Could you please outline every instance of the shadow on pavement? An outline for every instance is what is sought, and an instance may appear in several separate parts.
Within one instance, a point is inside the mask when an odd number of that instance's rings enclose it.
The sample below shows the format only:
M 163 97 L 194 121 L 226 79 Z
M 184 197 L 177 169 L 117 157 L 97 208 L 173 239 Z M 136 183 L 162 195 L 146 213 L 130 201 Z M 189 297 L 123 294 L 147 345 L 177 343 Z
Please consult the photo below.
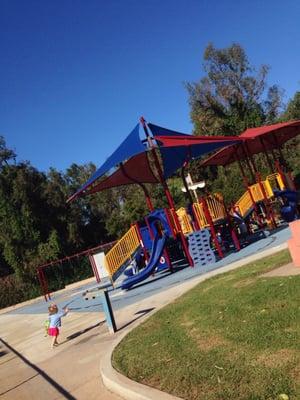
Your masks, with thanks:
M 60 344 L 62 344 L 72 340 L 93 329 L 100 326 L 104 324 L 105 321 L 100 321 L 100 322 L 82 330 L 76 332 L 68 336 L 67 337 L 65 341 Z
M 54 380 L 46 373 L 41 369 L 34 364 L 32 363 L 20 353 L 11 346 L 1 338 L 0 339 L 0 340 L 5 347 L 7 348 L 18 357 L 27 365 L 35 371 L 37 372 L 37 373 L 25 381 L 7 390 L 5 393 L 11 391 L 22 384 L 31 379 L 32 379 L 38 375 L 39 375 L 43 378 L 60 393 L 63 398 L 70 400 L 76 400 L 76 398 L 70 394 L 70 393 Z
M 152 307 L 152 308 L 141 310 L 135 313 L 136 316 L 138 313 L 138 316 L 132 320 L 122 326 L 117 329 L 117 331 L 120 331 L 129 326 L 136 321 L 142 317 L 155 309 L 155 307 Z

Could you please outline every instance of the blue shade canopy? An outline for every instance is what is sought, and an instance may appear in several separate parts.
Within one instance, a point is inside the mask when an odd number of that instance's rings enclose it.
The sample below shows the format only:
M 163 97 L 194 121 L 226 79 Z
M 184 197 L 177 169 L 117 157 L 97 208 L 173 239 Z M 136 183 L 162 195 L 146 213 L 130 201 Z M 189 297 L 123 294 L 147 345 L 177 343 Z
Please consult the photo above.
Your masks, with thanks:
M 164 170 L 163 175 L 165 179 L 169 178 L 171 176 L 180 168 L 185 164 L 183 163 L 199 158 L 204 155 L 213 151 L 235 143 L 241 140 L 241 138 L 225 136 L 195 136 L 181 133 L 149 123 L 147 124 L 157 142 L 161 153 Z
M 96 180 L 100 178 L 107 173 L 113 168 L 122 162 L 126 161 L 128 159 L 133 156 L 143 152 L 147 149 L 145 147 L 142 143 L 139 136 L 139 123 L 136 126 L 120 145 L 113 153 L 102 165 L 77 192 L 70 197 L 68 201 L 72 200 L 94 183 Z
M 157 136 L 175 136 L 173 135 L 180 136 L 192 136 L 187 134 L 177 132 L 166 128 L 161 127 L 157 125 L 151 124 L 153 123 L 149 123 L 147 124 L 152 133 L 154 137 Z
M 235 142 L 223 141 L 225 142 L 211 142 L 198 144 L 189 146 L 167 147 L 160 147 L 160 150 L 162 157 L 164 169 L 164 178 L 166 179 L 173 175 L 176 171 L 184 165 L 184 163 L 199 158 L 204 155 L 211 152 L 229 145 Z

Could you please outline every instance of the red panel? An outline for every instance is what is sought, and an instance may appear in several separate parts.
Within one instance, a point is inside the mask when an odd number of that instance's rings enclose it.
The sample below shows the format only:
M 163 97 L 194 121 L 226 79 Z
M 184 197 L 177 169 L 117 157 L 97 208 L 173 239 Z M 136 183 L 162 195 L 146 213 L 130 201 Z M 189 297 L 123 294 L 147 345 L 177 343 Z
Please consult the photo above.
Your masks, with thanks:
M 300 120 L 296 121 L 281 123 L 254 128 L 250 128 L 243 132 L 239 137 L 242 138 L 247 139 L 247 148 L 251 156 L 252 155 L 264 152 L 264 147 L 262 143 L 262 140 L 267 150 L 272 150 L 277 148 L 284 144 L 284 143 L 300 134 Z M 224 166 L 236 161 L 237 158 L 241 160 L 245 159 L 245 154 L 240 144 L 229 146 L 217 152 L 202 163 L 203 166 L 212 165 L 222 165 Z
M 223 142 L 241 141 L 244 139 L 236 136 L 192 136 L 194 135 L 186 136 L 179 136 L 173 135 L 175 136 L 156 136 L 154 139 L 162 143 L 164 147 L 190 146 L 192 145 Z
M 123 168 L 118 169 L 111 175 L 100 182 L 83 193 L 83 195 L 87 195 L 115 187 L 137 183 L 158 183 L 159 181 L 154 175 L 150 167 L 147 155 L 147 152 L 136 155 L 123 164 Z

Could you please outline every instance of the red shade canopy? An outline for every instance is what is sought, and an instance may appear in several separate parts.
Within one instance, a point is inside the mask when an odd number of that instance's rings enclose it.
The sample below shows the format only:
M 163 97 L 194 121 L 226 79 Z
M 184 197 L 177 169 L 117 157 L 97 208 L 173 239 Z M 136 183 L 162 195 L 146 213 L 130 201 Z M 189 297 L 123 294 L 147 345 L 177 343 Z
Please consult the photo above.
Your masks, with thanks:
M 101 181 L 95 185 L 90 187 L 82 193 L 83 196 L 105 190 L 110 188 L 137 183 L 158 183 L 159 181 L 155 176 L 150 168 L 149 161 L 147 156 L 147 152 L 145 152 L 134 156 L 124 163 L 122 167 L 118 168 L 113 174 L 106 178 Z
M 157 135 L 154 140 L 161 142 L 164 147 L 190 146 L 195 145 L 201 145 L 212 143 L 222 143 L 226 144 L 226 142 L 238 142 L 242 141 L 242 137 L 232 136 L 194 136 L 190 135 L 182 136 L 175 136 L 177 135 L 169 136 Z
M 257 154 L 262 152 L 276 149 L 282 146 L 284 143 L 300 134 L 300 120 L 282 123 L 281 123 L 254 128 L 250 128 L 243 132 L 239 137 L 247 140 L 244 145 L 238 144 L 229 146 L 217 152 L 202 163 L 203 166 L 212 165 L 220 165 L 224 166 L 236 161 L 244 159 L 247 153 L 251 155 Z

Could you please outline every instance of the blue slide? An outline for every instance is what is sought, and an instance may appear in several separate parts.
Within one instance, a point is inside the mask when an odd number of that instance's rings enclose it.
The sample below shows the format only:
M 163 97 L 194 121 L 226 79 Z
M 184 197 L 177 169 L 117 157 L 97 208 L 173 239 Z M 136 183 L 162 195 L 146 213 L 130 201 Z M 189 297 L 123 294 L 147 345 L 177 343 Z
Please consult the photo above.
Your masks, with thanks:
M 299 203 L 300 198 L 299 194 L 297 191 L 287 190 L 278 191 L 274 190 L 275 197 L 281 197 L 283 200 L 283 204 L 280 210 L 282 218 L 288 223 L 293 221 L 298 218 L 297 206 L 298 201 Z
M 121 289 L 128 289 L 132 286 L 144 280 L 150 276 L 154 271 L 156 267 L 160 260 L 160 258 L 164 249 L 166 239 L 166 235 L 164 233 L 161 238 L 157 232 L 156 232 L 152 246 L 150 259 L 146 267 L 137 274 L 129 277 L 124 280 L 121 285 Z

